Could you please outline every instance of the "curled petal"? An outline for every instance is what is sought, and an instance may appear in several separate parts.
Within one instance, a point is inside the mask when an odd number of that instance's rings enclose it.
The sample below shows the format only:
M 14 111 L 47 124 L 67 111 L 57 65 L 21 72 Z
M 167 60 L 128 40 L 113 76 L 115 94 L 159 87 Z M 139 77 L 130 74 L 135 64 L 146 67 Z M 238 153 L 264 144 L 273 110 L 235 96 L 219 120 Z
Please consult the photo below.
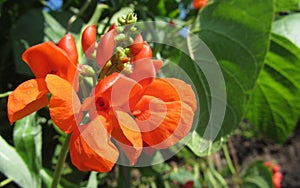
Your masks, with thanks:
M 69 33 L 68 33 L 58 42 L 58 46 L 65 51 L 70 58 L 74 65 L 76 66 L 78 61 L 78 54 L 77 50 L 76 43 L 73 36 Z
M 98 46 L 96 54 L 96 61 L 98 66 L 100 67 L 104 67 L 111 57 L 112 57 L 115 45 L 114 38 L 116 35 L 117 34 L 116 29 L 113 29 L 108 32 L 101 38 L 99 43 Z
M 136 106 L 134 111 L 140 113 L 136 113 L 136 121 L 140 128 L 142 133 L 143 141 L 147 143 L 150 146 L 157 149 L 162 149 L 167 148 L 175 144 L 186 136 L 190 130 L 193 122 L 194 113 L 190 106 L 184 103 L 179 101 L 169 102 L 165 102 L 161 100 L 151 96 L 144 96 Z
M 152 83 L 144 88 L 144 93 L 142 94 L 152 96 L 160 99 L 166 102 L 177 101 L 181 101 L 180 96 L 176 88 L 166 80 L 164 79 L 155 79 Z
M 81 104 L 78 97 L 76 93 L 70 84 L 65 80 L 55 75 L 49 74 L 46 79 L 47 86 L 52 95 L 49 104 L 49 109 L 51 117 L 53 121 L 63 132 L 68 133 L 72 132 L 73 128 L 80 122 L 82 117 L 82 113 L 80 112 Z
M 110 137 L 102 123 L 99 119 L 95 118 L 97 119 L 92 120 L 89 124 L 79 126 L 75 128 L 71 136 L 70 145 L 70 153 L 72 162 L 79 170 L 84 171 L 91 171 L 106 172 L 110 171 L 118 159 L 119 153 L 117 149 L 114 145 L 110 140 Z
M 134 120 L 130 115 L 125 112 L 121 111 L 115 111 L 116 118 L 114 123 L 112 124 L 114 125 L 112 133 L 113 138 L 115 139 L 118 144 L 122 149 L 127 157 L 130 161 L 130 165 L 134 165 L 137 159 L 140 155 L 142 151 L 143 147 L 143 143 L 141 134 L 139 128 Z
M 48 74 L 55 74 L 65 79 L 73 84 L 74 80 L 76 77 L 76 73 L 77 69 L 70 58 L 65 51 L 51 42 L 46 42 L 41 44 L 36 45 L 29 48 L 22 54 L 22 58 L 28 65 L 31 69 L 34 74 L 37 78 L 44 78 Z
M 25 82 L 20 85 L 10 94 L 8 98 L 7 111 L 10 124 L 32 113 L 33 112 L 38 110 L 44 107 L 48 104 L 47 93 L 49 92 L 47 88 L 46 84 L 43 78 L 39 78 L 35 79 L 32 79 Z

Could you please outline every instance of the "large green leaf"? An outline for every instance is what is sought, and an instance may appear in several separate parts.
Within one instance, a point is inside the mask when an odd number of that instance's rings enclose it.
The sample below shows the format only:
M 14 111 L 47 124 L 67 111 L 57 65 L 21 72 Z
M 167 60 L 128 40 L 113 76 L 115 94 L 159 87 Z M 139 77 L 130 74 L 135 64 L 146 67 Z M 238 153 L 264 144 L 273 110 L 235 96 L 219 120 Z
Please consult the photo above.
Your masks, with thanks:
M 246 117 L 252 123 L 258 131 L 280 143 L 284 142 L 291 132 L 297 123 L 300 113 L 300 69 L 299 71 L 300 63 L 300 49 L 283 37 L 273 34 L 272 37 L 272 41 L 269 53 L 267 54 L 265 66 L 260 75 L 252 98 L 248 106 Z
M 242 177 L 243 181 L 243 187 L 246 188 L 273 188 L 273 185 L 271 171 L 265 166 L 264 166 L 262 162 L 256 162 L 252 164 L 251 165 L 245 172 L 244 172 Z
M 41 179 L 40 175 L 41 163 L 42 155 L 41 157 L 42 137 L 41 126 L 39 125 L 36 113 L 34 113 L 16 122 L 14 128 L 14 132 L 13 136 L 15 147 L 17 151 L 23 159 L 27 165 L 30 170 L 32 176 L 34 180 L 32 183 L 37 187 L 41 187 Z
M 272 32 L 277 33 L 275 34 L 281 35 L 287 38 L 291 41 L 294 42 L 300 49 L 300 37 L 299 33 L 300 29 L 300 14 L 298 13 L 296 14 L 294 14 L 286 16 L 274 22 L 272 29 Z M 300 5 L 300 2 L 299 3 Z
M 300 1 L 298 0 L 278 0 L 274 1 L 276 2 L 276 12 L 284 11 L 297 10 L 300 8 L 299 5 L 300 5 Z
M 212 59 L 208 60 L 200 50 L 196 50 L 199 44 L 195 44 L 195 40 L 188 37 L 188 43 L 190 55 L 198 64 L 188 63 L 192 61 L 185 61 L 180 64 L 193 78 L 200 101 L 200 117 L 197 132 L 194 137 L 200 137 L 199 142 L 192 140 L 188 146 L 198 155 L 206 155 L 199 150 L 199 144 L 203 143 L 202 137 L 210 142 L 213 140 L 217 145 L 209 150 L 217 150 L 221 144 L 232 132 L 235 129 L 242 119 L 246 105 L 263 64 L 269 45 L 269 37 L 273 18 L 274 4 L 273 0 L 259 0 L 254 3 L 250 0 L 237 1 L 235 0 L 217 0 L 207 5 L 202 11 L 199 18 L 192 28 L 195 34 L 197 34 L 209 48 L 217 60 L 222 70 L 223 75 L 216 74 L 214 67 L 209 71 L 201 69 L 204 67 L 214 66 Z M 226 104 L 226 108 L 225 117 L 221 128 L 216 138 L 213 135 L 222 124 L 213 120 L 222 116 L 222 109 L 213 107 L 215 102 L 219 106 Z M 214 92 L 222 87 L 221 80 L 222 75 L 225 80 L 227 100 L 219 97 L 219 93 Z M 219 80 L 219 82 L 208 80 L 206 75 L 215 75 L 215 80 Z M 206 133 L 208 129 L 211 134 Z
M 50 40 L 56 43 L 59 41 L 62 36 L 66 34 L 67 30 L 67 25 L 68 21 L 72 14 L 64 12 L 55 12 L 49 13 L 38 9 L 36 10 L 32 10 L 27 13 L 19 19 L 16 25 L 13 29 L 11 34 L 13 43 L 13 49 L 15 61 L 16 71 L 17 73 L 22 74 L 29 76 L 32 76 L 32 72 L 29 68 L 21 59 L 22 54 L 28 47 Z M 74 36 L 76 40 L 79 36 L 75 35 L 75 33 L 80 33 L 80 27 L 83 23 L 78 19 L 72 26 L 70 31 Z
M 31 176 L 30 172 L 25 163 L 22 159 L 21 157 L 12 146 L 10 146 L 0 135 L 0 172 L 4 174 L 6 176 L 11 179 L 21 187 L 28 188 L 30 188 L 35 187 L 33 182 L 34 182 Z

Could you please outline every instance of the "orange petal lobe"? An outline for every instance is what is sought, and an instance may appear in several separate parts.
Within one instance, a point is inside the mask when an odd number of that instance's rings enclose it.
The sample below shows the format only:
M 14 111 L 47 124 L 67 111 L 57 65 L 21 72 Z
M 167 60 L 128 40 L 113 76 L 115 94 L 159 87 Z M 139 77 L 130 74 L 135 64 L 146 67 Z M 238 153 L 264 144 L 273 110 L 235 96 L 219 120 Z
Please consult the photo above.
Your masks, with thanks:
M 49 107 L 50 114 L 53 121 L 63 132 L 68 133 L 72 132 L 73 128 L 80 122 L 82 117 L 82 113 L 80 112 L 81 104 L 78 97 L 76 93 L 70 84 L 70 83 L 56 75 L 48 74 L 46 80 L 47 86 L 52 95 L 50 100 Z
M 181 101 L 187 104 L 191 107 L 193 111 L 196 111 L 197 106 L 197 102 L 195 94 L 191 86 L 183 81 L 175 78 L 163 78 L 162 80 L 166 81 L 167 82 L 174 87 L 179 95 Z
M 151 84 L 146 87 L 145 87 L 143 95 L 149 95 L 160 99 L 166 102 L 174 101 L 178 101 L 180 100 L 180 96 L 177 91 L 175 87 L 169 82 L 164 79 L 155 79 Z
M 110 137 L 101 121 L 97 118 L 93 120 L 88 124 L 79 126 L 75 128 L 71 136 L 70 145 L 70 153 L 72 162 L 79 170 L 84 171 L 91 171 L 106 172 L 110 171 L 118 159 L 119 153 L 117 149 L 114 145 L 110 140 Z
M 191 128 L 194 114 L 190 106 L 186 104 L 179 101 L 169 102 L 165 102 L 157 98 L 150 96 L 144 96 L 136 106 L 134 111 L 139 112 L 136 116 L 136 121 L 140 128 L 142 133 L 143 141 L 147 143 L 150 146 L 157 149 L 162 149 L 167 148 L 175 144 L 187 135 Z
M 8 116 L 10 123 L 11 124 L 16 121 L 44 107 L 48 104 L 47 93 L 49 92 L 47 88 L 46 84 L 43 78 L 38 78 L 36 79 L 32 79 L 25 82 L 24 82 L 20 85 L 9 95 L 8 99 L 7 110 Z
M 73 83 L 77 69 L 76 67 L 65 51 L 51 42 L 47 42 L 33 46 L 29 48 L 23 53 L 22 58 L 28 65 L 29 66 L 36 77 L 39 78 L 45 77 L 48 74 L 55 74 L 65 79 L 71 83 Z
M 115 111 L 115 114 L 117 119 L 115 120 L 112 135 L 124 152 L 127 157 L 130 161 L 130 165 L 134 165 L 141 153 L 143 148 L 143 143 L 141 134 L 139 128 L 132 117 L 128 114 L 126 112 L 120 111 Z

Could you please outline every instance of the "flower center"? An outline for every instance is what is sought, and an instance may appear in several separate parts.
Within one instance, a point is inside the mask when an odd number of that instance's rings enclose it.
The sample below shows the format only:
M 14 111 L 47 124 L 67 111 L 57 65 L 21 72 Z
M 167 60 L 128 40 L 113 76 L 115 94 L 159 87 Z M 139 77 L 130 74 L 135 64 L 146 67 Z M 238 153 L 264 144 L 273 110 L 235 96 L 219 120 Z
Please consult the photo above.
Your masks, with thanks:
M 106 99 L 102 97 L 98 97 L 96 100 L 96 107 L 97 111 L 108 111 L 109 107 L 109 103 Z

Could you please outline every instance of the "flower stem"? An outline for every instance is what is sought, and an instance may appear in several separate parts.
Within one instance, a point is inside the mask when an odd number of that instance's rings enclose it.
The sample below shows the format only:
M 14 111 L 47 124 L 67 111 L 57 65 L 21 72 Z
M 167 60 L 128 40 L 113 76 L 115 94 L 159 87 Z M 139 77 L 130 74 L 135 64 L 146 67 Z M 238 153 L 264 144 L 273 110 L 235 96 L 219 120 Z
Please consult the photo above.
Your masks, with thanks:
M 67 154 L 69 150 L 69 146 L 70 138 L 71 134 L 68 134 L 66 137 L 61 149 L 57 164 L 54 172 L 53 179 L 52 183 L 51 188 L 57 188 L 58 185 L 60 181 L 62 171 Z
M 223 149 L 224 155 L 226 159 L 229 169 L 231 173 L 231 174 L 235 175 L 236 173 L 236 171 L 234 167 L 228 151 L 226 144 L 225 143 L 222 147 Z
M 7 91 L 9 92 L 2 93 L 0 94 L 0 98 L 3 98 L 8 96 L 13 92 L 11 91 Z

